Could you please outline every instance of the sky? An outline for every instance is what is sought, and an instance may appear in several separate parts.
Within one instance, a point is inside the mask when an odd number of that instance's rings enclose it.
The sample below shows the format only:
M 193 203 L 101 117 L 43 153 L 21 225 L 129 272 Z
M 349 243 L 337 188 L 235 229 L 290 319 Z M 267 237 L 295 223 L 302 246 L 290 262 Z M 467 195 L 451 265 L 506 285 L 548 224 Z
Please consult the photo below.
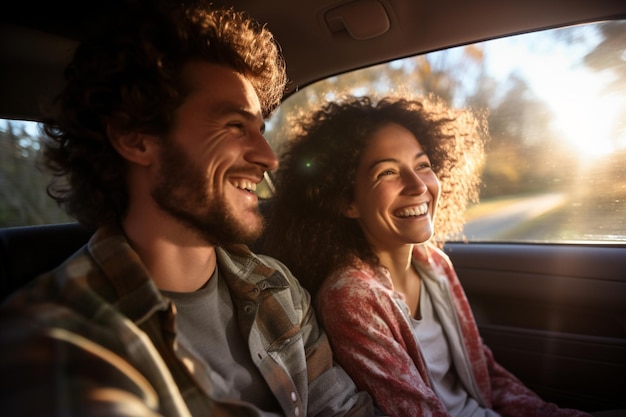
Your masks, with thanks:
M 597 32 L 589 28 L 577 27 L 575 29 L 585 34 L 584 41 L 580 39 L 574 43 L 558 42 L 555 37 L 540 33 L 491 41 L 485 44 L 485 55 L 490 73 L 501 78 L 516 70 L 523 74 L 536 96 L 546 102 L 554 113 L 553 127 L 562 133 L 571 146 L 588 156 L 600 156 L 608 154 L 617 147 L 626 147 L 626 136 L 617 139 L 611 131 L 617 122 L 620 113 L 626 106 L 626 98 L 617 94 L 611 94 L 606 87 L 613 79 L 611 72 L 599 73 L 586 66 L 582 60 L 586 54 L 598 44 L 601 39 Z

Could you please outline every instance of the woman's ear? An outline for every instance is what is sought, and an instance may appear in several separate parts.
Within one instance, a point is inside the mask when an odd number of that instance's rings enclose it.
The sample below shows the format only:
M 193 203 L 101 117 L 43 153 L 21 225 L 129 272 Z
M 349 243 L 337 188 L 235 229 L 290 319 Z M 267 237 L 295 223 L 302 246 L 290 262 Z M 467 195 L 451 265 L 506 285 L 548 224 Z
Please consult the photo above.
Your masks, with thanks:
M 352 218 L 355 219 L 360 217 L 358 210 L 356 206 L 353 201 L 353 203 L 345 204 L 343 209 L 342 211 L 344 216 L 348 218 Z
M 121 133 L 108 125 L 107 131 L 111 144 L 115 149 L 124 159 L 141 166 L 150 166 L 158 155 L 157 148 L 157 142 L 154 136 L 141 133 L 134 131 Z

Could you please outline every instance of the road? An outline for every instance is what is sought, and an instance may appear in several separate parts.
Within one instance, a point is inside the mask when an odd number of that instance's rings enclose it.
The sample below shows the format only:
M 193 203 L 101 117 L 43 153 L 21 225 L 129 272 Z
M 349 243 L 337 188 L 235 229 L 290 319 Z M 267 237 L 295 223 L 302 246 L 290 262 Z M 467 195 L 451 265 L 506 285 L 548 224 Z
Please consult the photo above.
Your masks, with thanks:
M 517 229 L 525 229 L 524 225 L 533 220 L 552 211 L 557 210 L 565 205 L 568 199 L 567 194 L 563 193 L 547 193 L 528 197 L 522 197 L 495 203 L 486 202 L 481 204 L 481 214 L 467 222 L 464 229 L 464 233 L 468 240 L 500 240 L 505 237 L 510 237 Z

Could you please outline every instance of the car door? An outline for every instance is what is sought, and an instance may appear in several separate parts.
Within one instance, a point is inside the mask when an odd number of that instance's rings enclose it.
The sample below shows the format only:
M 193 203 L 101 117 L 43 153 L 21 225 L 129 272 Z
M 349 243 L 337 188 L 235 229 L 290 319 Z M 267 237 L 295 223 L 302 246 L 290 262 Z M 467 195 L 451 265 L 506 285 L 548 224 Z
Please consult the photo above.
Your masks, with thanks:
M 587 410 L 626 409 L 626 279 L 626 247 L 619 245 L 488 243 L 453 243 L 445 246 L 469 299 L 483 340 L 492 350 L 497 361 L 513 373 L 544 398 L 562 406 Z

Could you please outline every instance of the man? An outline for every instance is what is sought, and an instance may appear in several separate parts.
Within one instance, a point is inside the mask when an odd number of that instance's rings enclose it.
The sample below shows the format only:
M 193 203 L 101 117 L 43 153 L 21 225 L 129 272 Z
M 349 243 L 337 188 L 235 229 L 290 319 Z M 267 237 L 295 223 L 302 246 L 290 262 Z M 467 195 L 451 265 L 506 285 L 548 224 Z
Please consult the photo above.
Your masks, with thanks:
M 277 168 L 278 160 L 263 137 L 264 121 L 280 102 L 286 81 L 284 63 L 271 33 L 244 15 L 230 10 L 212 10 L 204 3 L 183 6 L 151 7 L 129 14 L 98 37 L 79 46 L 66 72 L 66 86 L 58 98 L 58 111 L 45 122 L 50 141 L 45 150 L 46 164 L 61 181 L 50 185 L 49 193 L 84 225 L 96 231 L 89 243 L 58 268 L 44 275 L 3 305 L 0 318 L 1 367 L 0 404 L 5 415 L 207 416 L 314 415 L 373 415 L 371 397 L 358 391 L 343 370 L 335 365 L 326 336 L 318 327 L 308 294 L 284 266 L 272 258 L 253 255 L 243 243 L 260 237 L 264 225 L 254 191 L 266 172 Z

